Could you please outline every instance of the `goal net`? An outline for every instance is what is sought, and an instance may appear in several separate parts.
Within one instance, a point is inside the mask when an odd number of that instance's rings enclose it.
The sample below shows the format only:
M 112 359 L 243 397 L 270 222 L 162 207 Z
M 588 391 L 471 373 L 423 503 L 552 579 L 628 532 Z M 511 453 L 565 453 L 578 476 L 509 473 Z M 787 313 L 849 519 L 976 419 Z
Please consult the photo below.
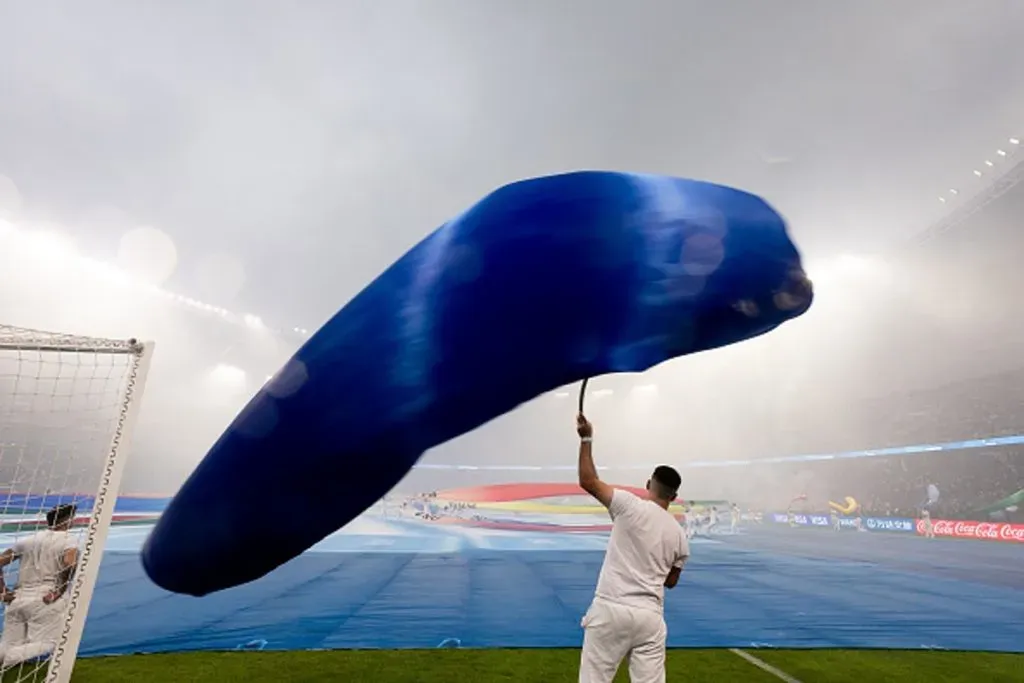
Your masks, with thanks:
M 130 340 L 111 340 L 45 332 L 0 325 L 0 561 L 4 579 L 0 602 L 3 618 L 0 636 L 0 678 L 4 681 L 43 681 L 61 683 L 70 680 L 106 538 L 112 519 L 131 432 L 152 353 L 152 345 Z

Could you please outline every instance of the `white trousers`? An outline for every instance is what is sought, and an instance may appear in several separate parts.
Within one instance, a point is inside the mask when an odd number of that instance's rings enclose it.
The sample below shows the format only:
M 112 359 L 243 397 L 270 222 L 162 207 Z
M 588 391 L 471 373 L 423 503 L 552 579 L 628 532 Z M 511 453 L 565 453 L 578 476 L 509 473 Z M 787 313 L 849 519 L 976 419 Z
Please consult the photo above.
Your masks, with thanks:
M 662 614 L 655 611 L 616 604 L 596 598 L 581 622 L 585 630 L 580 667 L 579 683 L 611 683 L 623 659 L 628 657 L 630 682 L 635 683 L 666 683 L 665 660 L 667 628 Z
M 18 591 L 14 601 L 6 605 L 0 642 L 0 662 L 6 667 L 50 654 L 55 647 L 63 627 L 65 610 L 67 606 L 67 596 L 48 605 L 43 602 L 44 592 Z

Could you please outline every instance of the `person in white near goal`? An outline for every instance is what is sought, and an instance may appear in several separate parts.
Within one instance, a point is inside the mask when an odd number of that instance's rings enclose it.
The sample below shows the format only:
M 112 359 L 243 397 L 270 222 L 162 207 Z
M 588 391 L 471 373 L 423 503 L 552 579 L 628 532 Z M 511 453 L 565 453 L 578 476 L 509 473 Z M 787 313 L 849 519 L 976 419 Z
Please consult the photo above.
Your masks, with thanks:
M 0 637 L 0 662 L 7 667 L 51 653 L 60 634 L 67 605 L 67 593 L 78 558 L 77 542 L 69 532 L 77 510 L 76 505 L 58 505 L 47 513 L 47 528 L 18 541 L 0 555 L 0 598 L 6 606 L 2 633 Z M 17 590 L 8 589 L 4 580 L 2 570 L 15 561 L 19 561 L 19 577 Z
M 592 457 L 593 427 L 582 414 L 577 416 L 577 430 L 580 437 L 578 472 L 580 486 L 608 509 L 614 523 L 593 601 L 581 623 L 585 631 L 581 656 L 579 683 L 611 683 L 623 659 L 628 657 L 630 680 L 634 683 L 664 683 L 667 628 L 663 616 L 664 589 L 675 587 L 690 553 L 685 531 L 667 509 L 677 495 L 681 480 L 677 470 L 667 466 L 658 466 L 647 483 L 648 498 L 644 499 L 624 490 L 615 489 L 599 479 Z

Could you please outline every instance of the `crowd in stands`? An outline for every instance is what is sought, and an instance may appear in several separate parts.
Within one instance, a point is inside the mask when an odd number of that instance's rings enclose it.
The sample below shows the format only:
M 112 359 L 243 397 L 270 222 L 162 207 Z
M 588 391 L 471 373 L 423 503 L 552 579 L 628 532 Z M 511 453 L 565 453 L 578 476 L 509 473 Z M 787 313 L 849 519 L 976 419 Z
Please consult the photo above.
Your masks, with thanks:
M 877 430 L 877 436 L 872 437 L 870 447 L 878 448 L 926 443 L 939 443 L 1024 433 L 1024 369 L 988 377 L 960 381 L 930 390 L 877 399 L 867 402 L 863 408 L 866 418 Z
M 866 509 L 887 512 L 891 509 L 895 516 L 915 516 L 927 500 L 927 486 L 932 484 L 940 493 L 938 501 L 928 506 L 933 517 L 949 519 L 985 519 L 993 515 L 987 508 L 1024 488 L 1024 448 L 987 451 L 962 451 L 951 453 L 931 453 L 915 457 L 887 458 L 882 465 L 881 486 L 871 486 L 870 496 L 864 503 Z M 997 517 L 1019 517 L 1019 510 L 995 510 Z
M 794 420 L 787 424 L 785 432 L 780 434 L 778 423 L 769 421 L 759 428 L 766 436 L 760 443 L 772 443 L 772 451 L 779 455 L 840 452 L 954 442 L 1008 435 L 1024 434 L 1024 366 L 998 374 L 951 381 L 926 389 L 893 392 L 868 399 L 850 400 L 828 409 L 836 414 L 834 419 Z
M 1012 505 L 991 509 L 994 504 L 1024 489 L 1024 446 L 1007 447 L 950 451 L 936 451 L 896 456 L 847 458 L 799 463 L 789 463 L 748 468 L 740 475 L 773 484 L 764 489 L 765 495 L 743 502 L 754 507 L 781 510 L 795 504 L 798 510 L 823 512 L 828 510 L 830 502 L 842 503 L 848 496 L 859 502 L 863 516 L 896 517 L 918 517 L 926 506 L 934 519 L 962 519 L 1024 521 L 1023 512 Z M 929 500 L 929 485 L 938 492 L 938 500 Z

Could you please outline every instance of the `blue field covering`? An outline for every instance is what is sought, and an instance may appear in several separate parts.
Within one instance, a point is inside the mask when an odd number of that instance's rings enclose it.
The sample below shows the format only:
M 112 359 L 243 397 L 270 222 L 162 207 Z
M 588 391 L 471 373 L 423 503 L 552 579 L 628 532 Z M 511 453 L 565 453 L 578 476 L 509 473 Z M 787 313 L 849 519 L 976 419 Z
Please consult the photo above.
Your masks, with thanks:
M 464 647 L 578 647 L 581 643 L 580 619 L 592 596 L 606 541 L 601 535 L 488 531 L 414 521 L 362 518 L 261 580 L 200 599 L 166 593 L 145 579 L 137 553 L 148 527 L 112 528 L 82 647 L 82 655 L 248 647 L 275 649 L 363 648 L 432 648 L 453 637 Z M 764 526 L 693 543 L 691 561 L 678 588 L 668 594 L 666 605 L 670 647 L 831 647 L 932 648 L 1024 651 L 1024 546 L 980 541 L 928 540 L 912 536 Z

